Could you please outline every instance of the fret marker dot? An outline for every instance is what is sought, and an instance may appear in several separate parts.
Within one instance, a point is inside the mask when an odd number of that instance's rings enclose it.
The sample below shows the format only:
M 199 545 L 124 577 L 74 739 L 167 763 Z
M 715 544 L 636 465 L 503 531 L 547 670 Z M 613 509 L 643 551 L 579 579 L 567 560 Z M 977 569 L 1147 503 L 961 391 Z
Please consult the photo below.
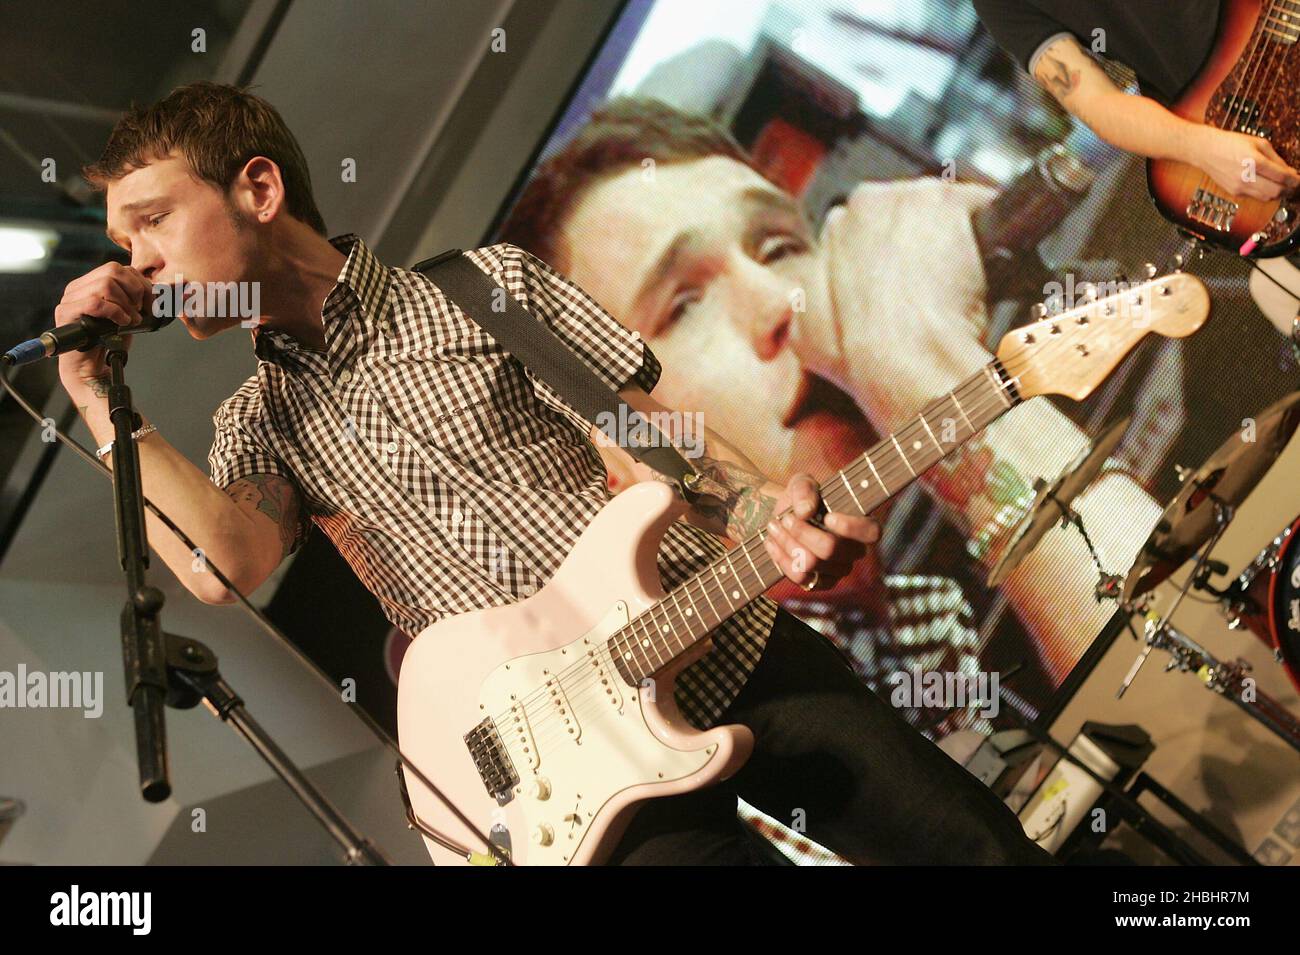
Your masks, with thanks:
M 629 651 L 624 654 L 626 660 L 631 660 L 632 656 L 631 652 Z
M 686 608 L 685 613 L 686 616 L 691 616 L 693 612 L 692 608 Z
M 860 487 L 866 489 L 869 485 L 869 479 L 862 479 L 860 482 Z
M 738 590 L 734 590 L 733 589 L 732 594 L 733 597 L 738 599 L 740 597 L 740 593 Z
M 912 446 L 914 450 L 918 450 L 922 447 L 922 443 L 919 439 L 914 441 Z
M 643 639 L 643 640 L 641 644 L 644 648 L 645 647 L 649 645 L 649 643 L 648 639 Z
M 661 632 L 666 633 L 668 633 L 670 629 L 668 625 L 665 625 L 661 627 Z

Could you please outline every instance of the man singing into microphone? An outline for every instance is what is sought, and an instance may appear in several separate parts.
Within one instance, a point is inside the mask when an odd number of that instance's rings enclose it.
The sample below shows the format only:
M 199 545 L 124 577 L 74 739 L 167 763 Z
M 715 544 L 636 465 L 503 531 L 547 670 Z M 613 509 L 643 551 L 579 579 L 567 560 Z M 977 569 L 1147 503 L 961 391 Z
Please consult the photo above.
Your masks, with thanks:
M 185 87 L 121 120 L 86 178 L 106 191 L 108 234 L 130 254 L 130 265 L 107 264 L 69 284 L 55 315 L 60 326 L 90 314 L 133 325 L 152 302 L 154 281 L 259 283 L 261 314 L 251 333 L 258 369 L 216 412 L 209 478 L 154 431 L 138 437 L 145 494 L 178 523 L 242 593 L 252 592 L 301 543 L 312 520 L 324 530 L 397 627 L 415 635 L 445 615 L 514 602 L 543 586 L 610 494 L 589 425 L 419 274 L 383 265 L 354 234 L 328 239 L 299 146 L 269 103 L 233 87 L 202 83 Z M 640 811 L 610 858 L 615 864 L 753 861 L 735 813 L 736 793 L 780 819 L 802 810 L 810 836 L 854 862 L 1041 863 L 1050 861 L 998 799 L 859 682 L 827 639 L 762 597 L 715 630 L 713 650 L 683 674 L 684 707 L 755 730 L 755 755 L 728 785 L 653 801 Z M 879 531 L 870 519 L 830 514 L 824 530 L 805 521 L 817 505 L 816 483 L 806 474 L 776 485 L 731 444 L 706 428 L 703 453 L 692 462 L 706 477 L 708 491 L 665 536 L 658 561 L 669 590 L 725 551 L 720 536 L 739 541 L 767 527 L 769 553 L 791 581 L 810 589 L 828 588 L 849 573 Z M 521 249 L 504 243 L 467 254 L 641 412 L 670 412 L 649 396 L 661 368 L 642 338 L 613 319 L 572 282 Z M 111 438 L 102 350 L 60 356 L 60 378 L 99 443 Z M 186 587 L 207 604 L 233 603 L 235 597 L 150 515 L 150 543 Z M 240 325 L 240 318 L 187 312 L 180 318 L 196 340 Z M 769 523 L 789 506 L 801 517 Z M 640 465 L 638 480 L 657 477 Z

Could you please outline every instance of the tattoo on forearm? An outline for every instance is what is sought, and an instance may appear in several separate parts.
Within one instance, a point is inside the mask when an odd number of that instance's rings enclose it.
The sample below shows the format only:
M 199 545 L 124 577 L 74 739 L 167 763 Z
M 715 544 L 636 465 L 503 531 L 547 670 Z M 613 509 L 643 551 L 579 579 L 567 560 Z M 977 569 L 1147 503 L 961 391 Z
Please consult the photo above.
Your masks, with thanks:
M 253 503 L 257 511 L 264 514 L 278 525 L 282 547 L 281 557 L 286 556 L 294 542 L 298 526 L 298 514 L 300 505 L 296 490 L 290 482 L 278 475 L 257 474 L 234 481 L 225 490 L 237 504 Z
M 107 377 L 89 379 L 87 382 L 92 394 L 101 398 L 107 397 L 111 383 L 111 379 Z M 89 405 L 80 405 L 75 408 L 84 421 Z
M 763 528 L 771 518 L 776 500 L 760 490 L 767 482 L 766 478 L 737 464 L 702 455 L 692 462 L 700 477 L 695 487 L 700 494 L 692 509 L 716 533 L 722 534 L 737 542 L 744 540 Z M 674 483 L 669 478 L 656 474 L 656 478 L 669 483 Z
M 1063 100 L 1066 96 L 1078 88 L 1081 73 L 1077 70 L 1070 70 L 1061 60 L 1049 55 L 1043 55 L 1043 75 L 1040 82 L 1059 100 Z

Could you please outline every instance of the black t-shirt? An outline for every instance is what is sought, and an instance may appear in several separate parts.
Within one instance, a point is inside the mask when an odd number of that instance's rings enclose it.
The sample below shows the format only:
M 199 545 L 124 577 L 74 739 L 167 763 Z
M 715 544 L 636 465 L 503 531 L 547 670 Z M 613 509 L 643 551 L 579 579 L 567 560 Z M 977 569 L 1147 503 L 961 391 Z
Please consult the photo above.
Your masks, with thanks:
M 1134 71 L 1144 92 L 1169 104 L 1192 80 L 1207 58 L 1218 26 L 1220 0 L 999 0 L 974 0 L 975 10 L 995 40 L 1024 69 L 1045 41 L 1063 33 L 1071 33 L 1085 50 L 1093 51 L 1095 31 L 1102 29 L 1105 48 L 1097 54 L 1121 62 Z

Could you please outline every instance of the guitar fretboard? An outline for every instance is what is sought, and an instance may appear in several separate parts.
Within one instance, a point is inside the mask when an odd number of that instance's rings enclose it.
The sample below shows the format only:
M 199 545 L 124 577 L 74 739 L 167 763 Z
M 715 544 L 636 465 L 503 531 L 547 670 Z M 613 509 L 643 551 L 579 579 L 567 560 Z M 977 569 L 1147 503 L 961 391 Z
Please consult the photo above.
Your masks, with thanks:
M 1271 0 L 1260 13 L 1260 31 L 1272 40 L 1290 46 L 1300 40 L 1300 0 Z
M 1020 401 L 1014 380 L 996 360 L 944 396 L 930 403 L 915 419 L 866 452 L 819 487 L 826 510 L 865 516 L 906 487 L 919 475 Z M 784 574 L 765 550 L 765 528 L 706 566 L 611 637 L 608 644 L 611 656 L 630 686 L 636 686 L 696 644 L 719 625 L 775 584 Z

